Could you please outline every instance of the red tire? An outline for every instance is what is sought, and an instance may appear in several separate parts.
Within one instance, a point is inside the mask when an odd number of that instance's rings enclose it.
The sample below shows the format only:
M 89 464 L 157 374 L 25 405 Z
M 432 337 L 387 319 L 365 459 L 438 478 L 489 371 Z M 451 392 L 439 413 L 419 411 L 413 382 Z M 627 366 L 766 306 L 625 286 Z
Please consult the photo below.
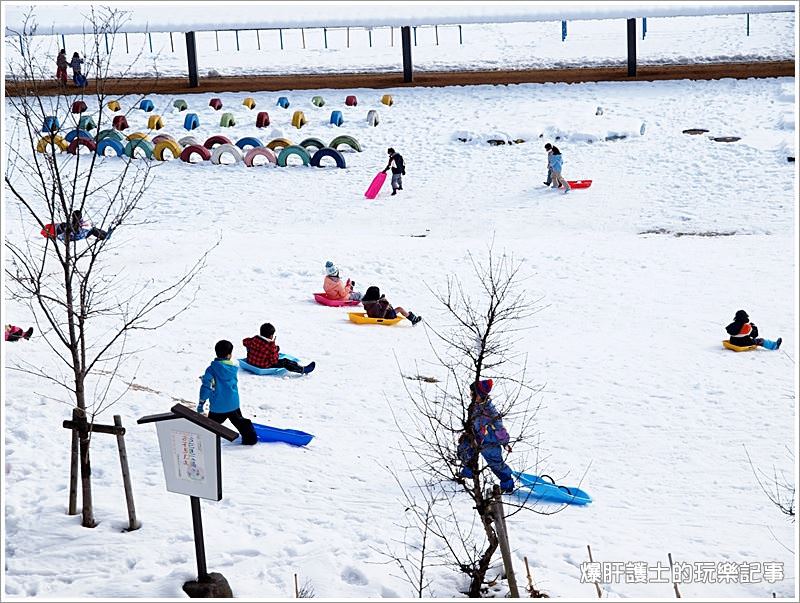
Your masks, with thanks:
M 180 154 L 180 159 L 187 163 L 191 163 L 190 159 L 191 159 L 192 154 L 196 153 L 202 157 L 203 161 L 208 161 L 211 157 L 211 152 L 205 146 L 197 145 L 190 145 L 185 147 Z
M 70 143 L 67 148 L 67 152 L 76 156 L 77 152 L 78 145 L 84 146 L 90 149 L 93 153 L 96 152 L 97 144 L 93 139 L 88 139 L 80 136 L 76 136 Z
M 228 138 L 222 135 L 216 135 L 212 136 L 206 140 L 203 146 L 207 149 L 212 150 L 215 145 L 230 144 L 234 143 Z

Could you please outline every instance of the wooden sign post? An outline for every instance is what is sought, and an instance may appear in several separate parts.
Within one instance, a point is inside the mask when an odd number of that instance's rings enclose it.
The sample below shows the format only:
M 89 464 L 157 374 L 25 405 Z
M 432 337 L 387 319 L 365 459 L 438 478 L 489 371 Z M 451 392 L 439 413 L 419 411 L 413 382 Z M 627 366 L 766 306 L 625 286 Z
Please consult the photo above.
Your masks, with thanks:
M 184 583 L 183 589 L 191 598 L 233 598 L 232 591 L 225 577 L 219 573 L 207 573 L 201 513 L 200 498 L 218 501 L 222 499 L 221 449 L 220 436 L 231 442 L 238 437 L 238 433 L 180 404 L 175 404 L 168 413 L 139 418 L 138 423 L 156 423 L 156 427 L 167 491 L 188 495 L 190 499 L 198 576 L 197 580 Z

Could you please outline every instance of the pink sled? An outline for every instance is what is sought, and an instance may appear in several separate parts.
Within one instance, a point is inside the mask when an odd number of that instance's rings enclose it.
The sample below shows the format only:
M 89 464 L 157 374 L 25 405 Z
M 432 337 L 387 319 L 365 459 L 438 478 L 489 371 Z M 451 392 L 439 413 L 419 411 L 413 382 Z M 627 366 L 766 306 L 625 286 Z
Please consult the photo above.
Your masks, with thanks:
M 385 172 L 379 172 L 375 177 L 369 186 L 365 193 L 365 197 L 370 200 L 372 200 L 376 198 L 378 194 L 386 179 L 387 175 Z
M 317 303 L 327 306 L 333 307 L 354 306 L 358 306 L 361 302 L 357 300 L 333 300 L 329 298 L 323 293 L 314 293 L 314 297 Z

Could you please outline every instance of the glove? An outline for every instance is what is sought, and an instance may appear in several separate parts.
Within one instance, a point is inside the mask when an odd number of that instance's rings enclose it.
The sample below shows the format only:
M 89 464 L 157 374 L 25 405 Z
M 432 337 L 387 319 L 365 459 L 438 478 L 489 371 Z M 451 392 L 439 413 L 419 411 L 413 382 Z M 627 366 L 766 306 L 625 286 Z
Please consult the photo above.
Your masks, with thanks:
M 204 402 L 200 402 L 202 403 L 199 403 L 196 409 L 196 412 L 200 414 L 204 414 L 204 407 L 205 403 Z
M 388 168 L 387 168 L 383 170 L 382 169 L 382 173 L 386 173 L 388 170 Z
M 509 443 L 509 445 L 506 445 L 505 448 L 509 454 L 510 453 L 512 452 L 512 447 Z

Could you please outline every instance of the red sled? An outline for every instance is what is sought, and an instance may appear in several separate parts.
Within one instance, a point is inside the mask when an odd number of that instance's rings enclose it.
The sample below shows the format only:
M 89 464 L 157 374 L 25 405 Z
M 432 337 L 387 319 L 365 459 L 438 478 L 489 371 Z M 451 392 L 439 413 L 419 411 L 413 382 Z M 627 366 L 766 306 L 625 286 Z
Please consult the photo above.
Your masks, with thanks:
M 379 172 L 373 180 L 365 193 L 365 197 L 371 200 L 375 199 L 384 183 L 386 179 L 387 175 L 385 172 Z
M 592 185 L 592 180 L 578 180 L 576 181 L 567 181 L 571 189 L 583 189 L 588 188 Z
M 56 226 L 53 224 L 46 224 L 41 231 L 41 235 L 46 238 L 56 238 Z

